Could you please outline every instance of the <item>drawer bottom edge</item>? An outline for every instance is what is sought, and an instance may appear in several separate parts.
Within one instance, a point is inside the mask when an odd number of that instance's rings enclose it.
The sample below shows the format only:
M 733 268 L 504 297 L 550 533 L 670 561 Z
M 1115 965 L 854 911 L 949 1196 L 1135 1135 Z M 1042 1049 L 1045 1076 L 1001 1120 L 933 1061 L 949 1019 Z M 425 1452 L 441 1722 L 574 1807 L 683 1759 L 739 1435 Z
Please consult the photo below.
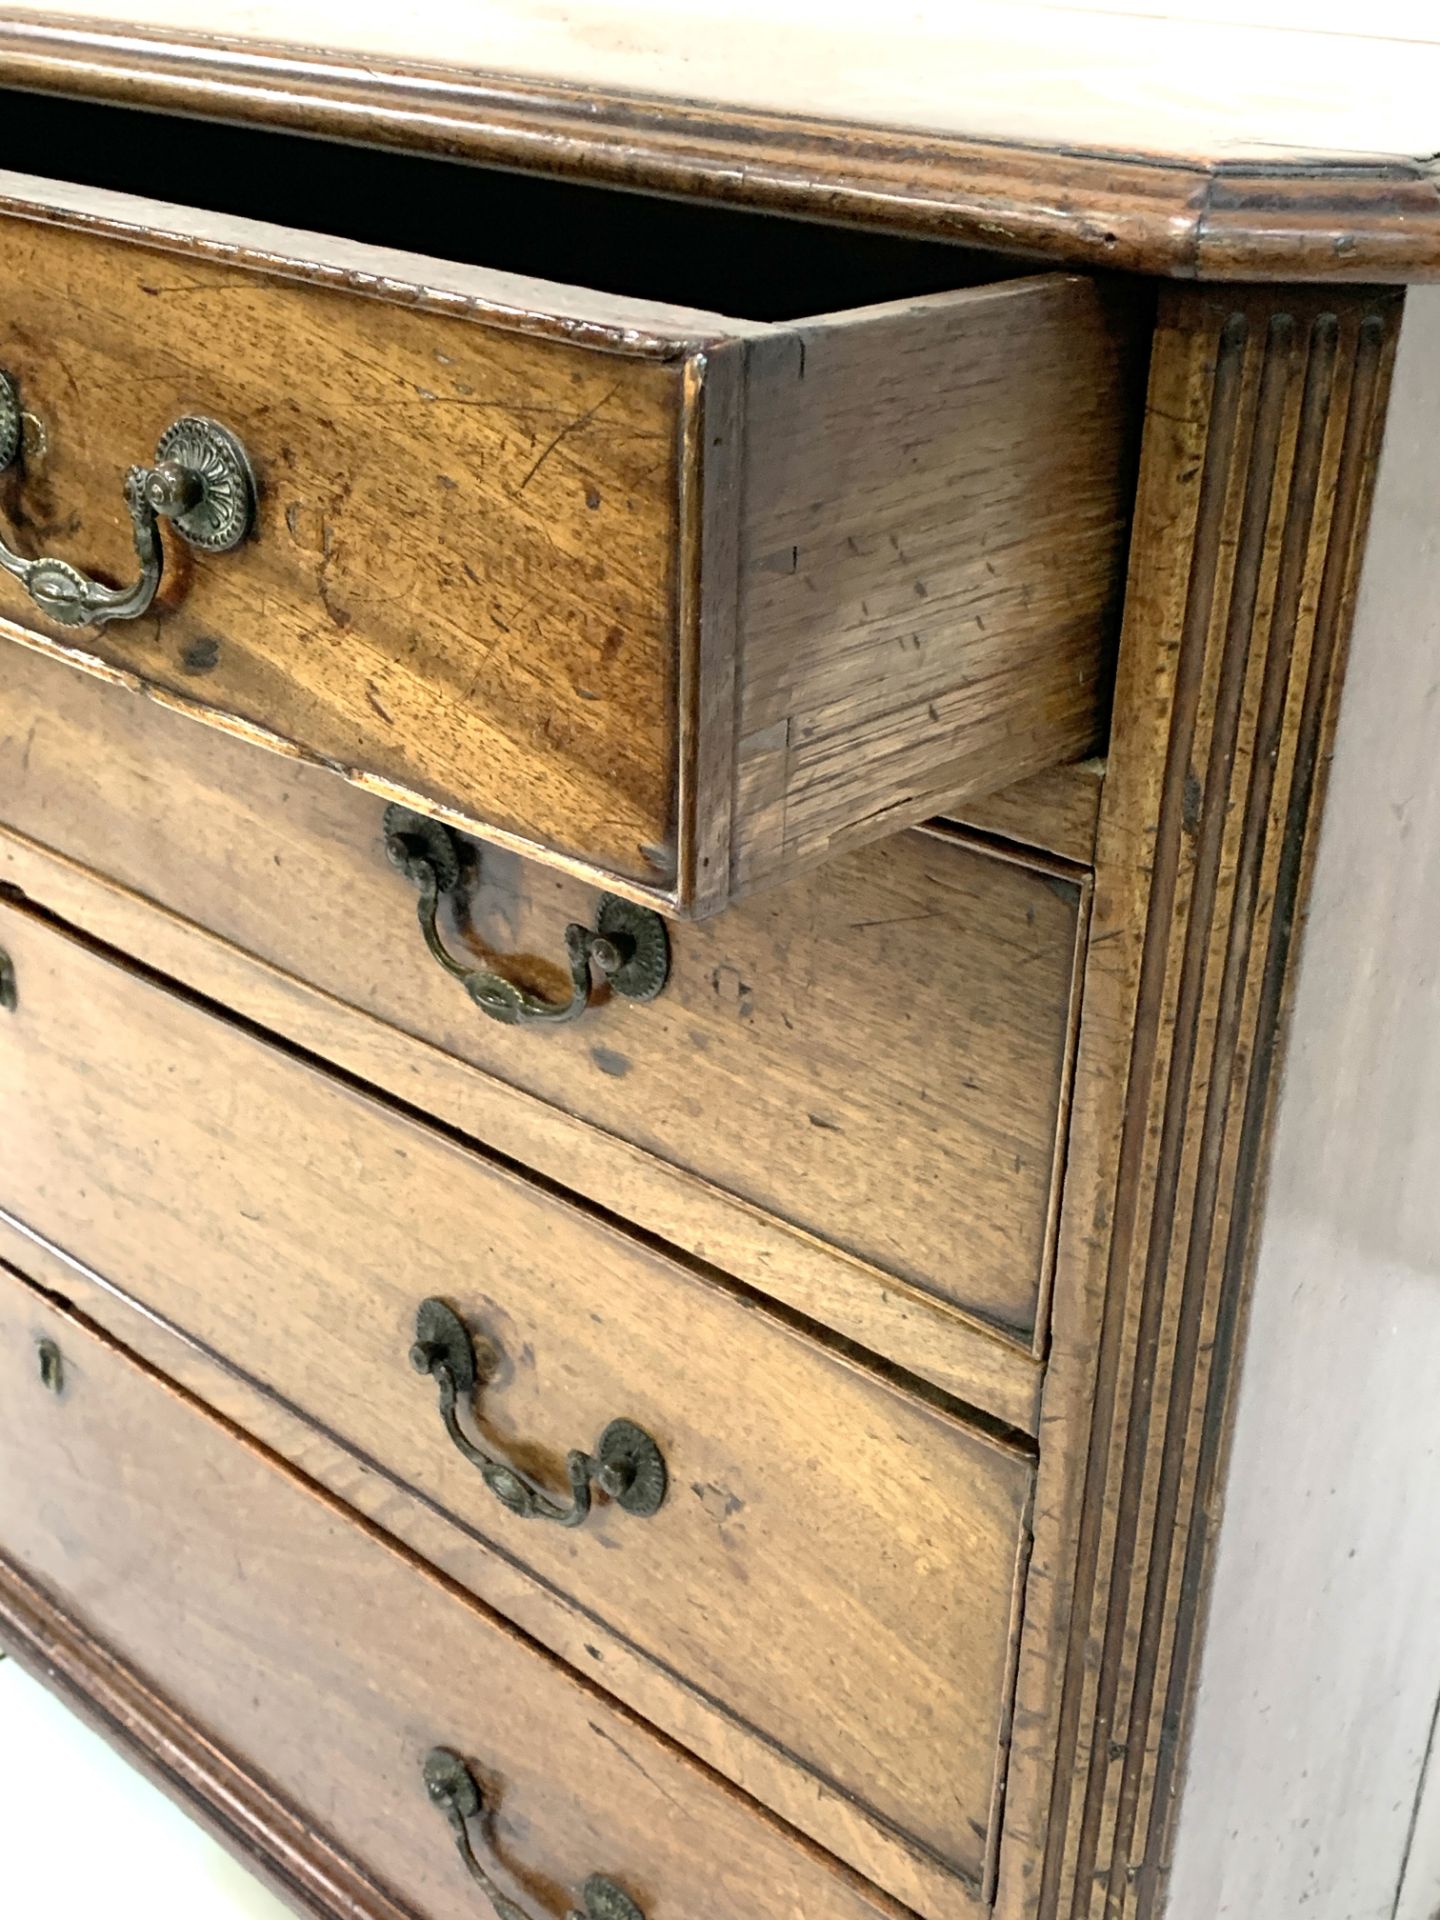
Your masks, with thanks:
M 319 1920 L 414 1920 L 413 1910 L 395 1901 L 262 1779 L 230 1758 L 135 1671 L 107 1648 L 51 1594 L 0 1552 L 0 1647 L 198 1823 L 238 1861 L 292 1907 Z M 71 1811 L 83 1821 L 83 1807 Z

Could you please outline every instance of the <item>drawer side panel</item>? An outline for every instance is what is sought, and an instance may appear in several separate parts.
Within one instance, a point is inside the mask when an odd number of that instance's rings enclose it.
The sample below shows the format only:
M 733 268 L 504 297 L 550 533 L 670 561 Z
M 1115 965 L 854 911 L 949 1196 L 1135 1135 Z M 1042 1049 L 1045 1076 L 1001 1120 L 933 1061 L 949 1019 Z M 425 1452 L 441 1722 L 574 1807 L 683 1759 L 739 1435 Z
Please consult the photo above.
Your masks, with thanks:
M 1139 312 L 1134 301 L 1084 280 L 1047 276 L 816 320 L 749 348 L 752 366 L 742 547 L 742 603 L 734 891 L 744 894 L 840 851 L 1104 746 L 1130 501 Z

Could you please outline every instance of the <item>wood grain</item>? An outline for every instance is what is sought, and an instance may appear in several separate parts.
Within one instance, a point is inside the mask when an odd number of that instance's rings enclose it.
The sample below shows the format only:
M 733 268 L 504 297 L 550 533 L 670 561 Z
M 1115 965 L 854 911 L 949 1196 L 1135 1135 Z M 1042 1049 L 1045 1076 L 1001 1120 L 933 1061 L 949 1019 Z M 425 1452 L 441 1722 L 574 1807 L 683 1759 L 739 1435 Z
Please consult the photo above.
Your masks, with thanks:
M 256 49 L 318 50 L 376 60 L 435 63 L 478 78 L 494 73 L 784 113 L 803 121 L 832 116 L 866 129 L 884 125 L 1056 149 L 1144 154 L 1156 161 L 1238 155 L 1270 165 L 1330 154 L 1429 156 L 1439 145 L 1433 93 L 1440 70 L 1440 38 L 1432 18 L 1403 0 L 1382 0 L 1362 14 L 1344 0 L 1316 0 L 1300 12 L 1290 0 L 1164 0 L 1122 13 L 1098 0 L 972 0 L 959 16 L 941 0 L 922 0 L 893 21 L 812 0 L 732 0 L 722 35 L 696 37 L 688 9 L 659 16 L 635 0 L 589 0 L 558 18 L 526 0 L 490 0 L 483 20 L 453 19 L 433 0 L 422 0 L 402 22 L 381 1 L 217 0 L 205 17 L 206 32 Z M 48 0 L 45 17 L 120 30 L 137 24 L 184 35 L 196 22 L 185 0 Z
M 302 1913 L 353 1920 L 413 1920 L 413 1909 L 397 1901 L 335 1849 L 313 1818 L 280 1800 L 269 1783 L 240 1767 L 201 1730 L 96 1640 L 9 1559 L 0 1554 L 0 1652 L 16 1659 L 52 1690 L 69 1710 L 93 1728 L 232 1853 L 246 1869 Z
M 952 836 L 908 834 L 701 922 L 674 929 L 672 981 L 652 1005 L 598 1005 L 574 1026 L 545 1033 L 496 1027 L 426 956 L 415 924 L 414 891 L 383 858 L 380 803 L 301 765 L 254 751 L 30 653 L 14 654 L 0 679 L 0 821 L 346 1003 L 545 1103 L 550 1134 L 481 1087 L 457 1116 L 426 1053 L 400 1051 L 400 1097 L 455 1118 L 498 1150 L 521 1159 L 906 1363 L 938 1364 L 945 1312 L 965 1314 L 979 1342 L 1031 1352 L 1051 1265 L 1049 1225 L 1063 1150 L 1074 987 L 1088 898 L 1082 878 L 1048 863 L 981 851 Z M 534 990 L 558 994 L 565 923 L 594 920 L 595 894 L 579 883 L 486 848 L 466 911 L 445 932 L 456 952 L 498 952 Z M 674 1202 L 617 1165 L 616 1141 L 692 1178 Z M 901 1352 L 864 1313 L 882 1296 L 913 1303 L 915 1334 Z M 31 871 L 14 880 L 84 926 L 98 909 Z M 99 934 L 143 955 L 155 936 L 141 917 Z M 322 1054 L 341 1044 L 310 1015 L 303 1040 Z M 341 1059 L 366 1078 L 384 1077 L 373 1055 Z M 154 963 L 171 972 L 188 964 L 167 950 Z M 561 1115 L 597 1130 L 580 1142 Z
M 148 459 L 167 422 L 189 411 L 220 418 L 251 450 L 262 490 L 257 535 L 235 554 L 196 559 L 174 540 L 156 614 L 54 643 L 226 724 L 367 778 L 654 886 L 674 881 L 677 442 L 682 395 L 679 367 L 629 354 L 534 337 L 491 322 L 417 310 L 403 296 L 405 262 L 366 261 L 370 273 L 401 282 L 400 300 L 356 298 L 315 278 L 281 278 L 283 241 L 246 233 L 252 258 L 270 243 L 271 270 L 233 265 L 179 234 L 167 253 L 55 219 L 0 220 L 0 256 L 10 288 L 0 356 L 43 433 L 43 449 L 0 483 L 11 542 L 123 581 L 136 570 L 120 484 L 128 465 Z M 24 591 L 9 581 L 2 605 L 11 622 L 29 622 Z M 111 196 L 143 228 L 146 209 Z M 320 249 L 289 234 L 290 254 Z
M 852 1920 L 896 1911 L 761 1812 L 308 1484 L 72 1318 L 5 1278 L 1 1316 L 0 1525 L 7 1561 L 78 1614 L 78 1625 L 139 1676 L 138 1683 L 109 1668 L 119 1693 L 162 1693 L 225 1757 L 319 1827 L 322 1840 L 362 1865 L 397 1906 L 434 1920 L 477 1910 L 481 1899 L 460 1865 L 444 1818 L 426 1802 L 419 1766 L 432 1745 L 462 1750 L 493 1804 L 493 1858 L 528 1903 L 556 1910 L 596 1870 L 623 1882 L 652 1920 L 694 1914 L 698 1886 L 717 1920 L 818 1911 Z M 63 1394 L 46 1394 L 37 1377 L 35 1343 L 55 1339 L 66 1364 Z M 14 1578 L 0 1578 L 8 1621 L 30 1596 Z
M 0 829 L 0 875 L 10 898 L 31 900 L 219 1004 L 411 1107 L 416 1105 L 466 1139 L 503 1146 L 506 1161 L 529 1169 L 752 1285 L 819 1331 L 827 1328 L 1021 1434 L 1036 1434 L 1042 1367 L 1033 1356 L 945 1306 L 937 1297 L 892 1278 L 878 1284 L 873 1270 L 647 1154 L 328 996 L 37 844 Z
M 16 582 L 3 593 L 4 632 L 226 729 L 683 915 L 706 913 L 835 852 L 920 820 L 940 804 L 1076 758 L 1100 745 L 1108 699 L 1108 646 L 1126 514 L 1134 302 L 1063 277 L 1031 278 L 772 329 L 132 198 L 0 175 L 0 258 L 12 288 L 0 353 L 31 417 L 27 457 L 0 484 L 12 544 L 121 580 L 135 570 L 120 477 L 186 411 L 219 417 L 250 449 L 262 490 L 257 535 L 236 553 L 199 560 L 171 539 L 169 575 L 153 614 L 94 633 L 49 633 Z
M 1331 55 L 1330 84 L 1350 123 L 1347 137 L 1289 148 L 1268 135 L 1262 152 L 1238 155 L 1234 125 L 1221 145 L 1110 134 L 1092 143 L 1073 124 L 1063 137 L 1034 125 L 1036 44 L 1052 49 L 1061 17 L 1045 9 L 1042 30 L 1015 43 L 1008 100 L 1031 122 L 1024 133 L 978 124 L 995 107 L 993 77 L 968 91 L 949 62 L 915 55 L 903 76 L 906 103 L 929 79 L 940 78 L 924 121 L 904 127 L 896 114 L 844 116 L 832 77 L 822 102 L 778 112 L 736 97 L 697 98 L 694 42 L 687 42 L 683 99 L 653 93 L 653 63 L 641 87 L 579 83 L 575 73 L 527 78 L 413 58 L 345 55 L 325 33 L 326 52 L 194 30 L 187 22 L 147 30 L 129 20 L 121 25 L 11 14 L 0 25 L 0 80 L 9 85 L 370 141 L 662 192 L 682 193 L 946 236 L 1059 261 L 1167 275 L 1302 280 L 1422 279 L 1440 275 L 1440 198 L 1430 160 L 1438 142 L 1422 139 L 1412 154 L 1397 152 L 1393 124 L 1370 147 L 1355 144 L 1353 114 L 1372 94 L 1356 77 L 1357 35 L 1291 35 L 1288 48 Z M 1067 85 L 1062 60 L 1059 122 L 1083 99 L 1112 119 L 1128 105 L 1115 73 L 1164 22 L 1106 15 L 1089 20 Z M 1422 69 L 1412 47 L 1358 35 L 1361 57 L 1426 108 L 1434 88 L 1405 86 Z M 1156 102 L 1172 103 L 1191 66 L 1187 59 L 1153 68 L 1127 100 L 1152 124 Z M 776 56 L 774 12 L 765 18 L 763 81 L 817 76 L 813 30 L 795 61 Z M 1233 114 L 1260 43 L 1249 25 L 1209 104 Z M 889 31 L 845 63 L 846 79 L 867 78 L 907 45 Z M 1294 80 L 1277 35 L 1266 42 L 1282 83 Z M 1248 102 L 1242 136 L 1251 141 L 1263 116 Z M 1372 93 L 1385 116 L 1385 87 Z
M 1107 298 L 1092 282 L 1023 280 L 966 294 L 963 340 L 948 296 L 799 326 L 773 344 L 753 344 L 740 618 L 748 643 L 739 662 L 734 890 L 743 894 L 868 839 L 1103 747 L 1112 664 L 1096 637 L 1113 633 L 1130 504 L 1129 434 L 1134 302 Z
M 1143 1919 L 1163 1910 L 1168 1835 L 1203 1604 L 1274 1082 L 1400 308 L 1396 295 L 1309 296 L 1289 288 L 1231 299 L 1218 292 L 1165 293 L 1157 333 L 1112 744 L 1100 822 L 1095 923 L 1087 961 L 1075 1114 L 1044 1409 L 1036 1550 L 1028 1593 L 1013 1757 L 997 1913 L 1054 1920 Z
M 983 1878 L 1006 1725 L 1016 1583 L 1028 1545 L 1029 1460 L 814 1344 L 737 1298 L 451 1144 L 8 909 L 0 930 L 19 982 L 20 1008 L 0 1059 L 0 1107 L 9 1115 L 0 1204 L 159 1313 L 552 1584 L 876 1816 L 865 1865 L 885 1879 L 885 1836 L 976 1884 Z M 442 1433 L 432 1387 L 407 1364 L 417 1305 L 437 1292 L 503 1356 L 478 1412 L 484 1436 L 549 1485 L 563 1487 L 562 1457 L 623 1415 L 655 1435 L 670 1464 L 674 1492 L 657 1518 L 641 1523 L 610 1506 L 575 1533 L 506 1515 Z M 838 1848 L 853 1831 L 832 1835 L 822 1806 L 806 1827 Z
M 1024 845 L 1042 849 L 1086 868 L 1093 863 L 1105 769 L 1104 759 L 1093 758 L 1041 774 L 988 795 L 968 799 L 950 809 L 948 817 L 959 824 Z
M 896 1848 L 892 1833 L 876 1844 L 874 1815 L 835 1786 L 796 1766 L 787 1751 L 760 1738 L 720 1701 L 649 1658 L 622 1629 L 611 1629 L 589 1608 L 514 1560 L 500 1555 L 376 1461 L 363 1458 L 159 1314 L 142 1307 L 119 1286 L 67 1255 L 0 1209 L 0 1260 L 33 1285 L 59 1296 L 103 1332 L 230 1421 L 563 1661 L 791 1825 L 838 1836 L 831 1850 L 852 1861 L 876 1864 L 908 1911 L 949 1919 L 956 1907 L 955 1876 L 931 1856 Z M 974 1903 L 963 1885 L 958 1896 L 964 1908 Z

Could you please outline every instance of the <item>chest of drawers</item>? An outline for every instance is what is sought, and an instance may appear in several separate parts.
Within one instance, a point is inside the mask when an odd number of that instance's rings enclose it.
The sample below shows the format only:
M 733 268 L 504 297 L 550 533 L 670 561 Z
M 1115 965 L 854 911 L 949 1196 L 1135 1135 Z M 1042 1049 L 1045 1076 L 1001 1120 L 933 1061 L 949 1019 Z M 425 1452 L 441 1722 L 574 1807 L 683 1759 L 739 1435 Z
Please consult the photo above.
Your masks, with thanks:
M 298 1905 L 331 1920 L 695 1920 L 1210 1920 L 1210 1910 L 1296 1914 L 1294 1885 L 1240 1835 L 1223 1870 L 1196 1867 L 1232 1752 L 1260 1751 L 1224 1606 L 1250 1607 L 1217 1523 L 1226 1484 L 1242 1512 L 1283 1414 L 1278 1341 L 1253 1352 L 1236 1427 L 1246 1313 L 1272 1300 L 1263 1181 L 1289 1179 L 1280 1067 L 1295 982 L 1301 1058 L 1322 1044 L 1305 1010 L 1346 882 L 1319 831 L 1347 654 L 1389 631 L 1364 569 L 1414 487 L 1390 390 L 1434 398 L 1424 298 L 1387 285 L 1384 219 L 1352 209 L 1365 275 L 1283 249 L 1284 193 L 1254 186 L 1251 237 L 1202 284 L 1176 284 L 1184 173 L 949 137 L 837 131 L 821 121 L 152 33 L 3 21 L 0 37 L 0 1023 L 0 1641 L 101 1724 Z M 1424 1840 L 1420 1759 L 1384 1787 Z M 1375 1786 L 1366 1871 L 1399 1881 Z M 1419 1674 L 1429 1643 L 1420 1625 L 1389 1643 Z M 1297 961 L 1319 846 L 1319 931 Z M 1322 1920 L 1355 1920 L 1354 1876 L 1335 1892 Z

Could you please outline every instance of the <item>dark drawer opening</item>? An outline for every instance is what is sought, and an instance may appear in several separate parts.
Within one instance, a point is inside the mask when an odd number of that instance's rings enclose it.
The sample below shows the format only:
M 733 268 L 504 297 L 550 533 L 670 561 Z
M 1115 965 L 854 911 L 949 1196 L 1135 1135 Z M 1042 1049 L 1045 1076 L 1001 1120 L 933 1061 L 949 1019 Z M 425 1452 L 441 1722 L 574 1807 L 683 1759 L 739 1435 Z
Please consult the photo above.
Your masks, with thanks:
M 768 323 L 939 292 L 1016 276 L 1032 264 L 947 243 L 508 171 L 296 134 L 0 89 L 0 167 L 286 225 L 412 252 Z

